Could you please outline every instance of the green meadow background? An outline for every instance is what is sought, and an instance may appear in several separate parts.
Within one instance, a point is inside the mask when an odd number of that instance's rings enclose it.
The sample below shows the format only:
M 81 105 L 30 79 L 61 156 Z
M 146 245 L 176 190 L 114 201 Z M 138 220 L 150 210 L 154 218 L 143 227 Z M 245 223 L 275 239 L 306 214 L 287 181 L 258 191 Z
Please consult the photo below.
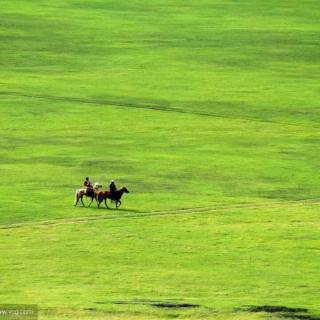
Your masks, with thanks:
M 157 0 L 80 0 L 54 1 L 0 0 L 0 304 L 38 304 L 40 319 L 263 319 L 288 318 L 314 320 L 320 318 L 320 252 L 319 207 L 320 181 L 319 170 L 320 152 L 320 3 L 314 0 L 299 1 Z M 84 176 L 101 183 L 106 190 L 111 179 L 130 190 L 119 210 L 114 209 L 73 207 L 75 189 L 81 187 Z M 296 312 L 249 312 L 251 306 L 272 306 L 309 309 Z M 183 308 L 181 304 L 198 305 Z

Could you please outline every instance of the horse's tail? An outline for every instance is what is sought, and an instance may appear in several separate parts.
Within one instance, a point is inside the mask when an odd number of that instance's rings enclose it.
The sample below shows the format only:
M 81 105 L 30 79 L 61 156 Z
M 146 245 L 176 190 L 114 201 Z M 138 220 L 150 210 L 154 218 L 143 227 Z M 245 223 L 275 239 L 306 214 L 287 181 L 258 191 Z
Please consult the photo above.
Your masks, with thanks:
M 75 194 L 74 205 L 75 207 L 78 201 L 78 198 L 79 190 L 76 190 Z

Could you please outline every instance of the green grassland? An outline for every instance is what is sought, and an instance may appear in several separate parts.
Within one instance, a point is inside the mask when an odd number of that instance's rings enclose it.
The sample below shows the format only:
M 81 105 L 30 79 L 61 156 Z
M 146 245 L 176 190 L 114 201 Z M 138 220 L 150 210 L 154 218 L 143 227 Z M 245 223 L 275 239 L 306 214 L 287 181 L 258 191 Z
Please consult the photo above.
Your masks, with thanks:
M 319 228 L 320 162 L 320 56 L 319 52 L 320 8 L 318 1 L 242 1 L 84 0 L 52 1 L 0 0 L 0 212 L 0 304 L 38 304 L 40 319 L 274 319 L 284 317 L 313 320 L 320 316 L 320 232 Z M 74 193 L 87 175 L 107 188 L 110 178 L 130 189 L 120 210 L 73 207 Z M 248 312 L 248 307 L 264 305 L 306 308 L 309 312 L 287 313 Z M 164 308 L 156 305 L 165 303 L 196 304 L 194 308 Z

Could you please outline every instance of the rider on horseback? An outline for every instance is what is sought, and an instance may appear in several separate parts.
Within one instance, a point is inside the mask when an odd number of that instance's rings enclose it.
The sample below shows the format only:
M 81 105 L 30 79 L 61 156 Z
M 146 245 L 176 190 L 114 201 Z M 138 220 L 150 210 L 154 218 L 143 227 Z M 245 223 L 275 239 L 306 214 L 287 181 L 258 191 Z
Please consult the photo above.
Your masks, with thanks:
M 93 189 L 93 186 L 89 179 L 89 177 L 86 177 L 84 182 L 83 185 L 86 190 L 91 189 Z
M 117 188 L 114 181 L 115 180 L 111 180 L 110 187 L 109 185 L 110 191 L 110 195 L 112 198 L 115 194 L 117 190 Z

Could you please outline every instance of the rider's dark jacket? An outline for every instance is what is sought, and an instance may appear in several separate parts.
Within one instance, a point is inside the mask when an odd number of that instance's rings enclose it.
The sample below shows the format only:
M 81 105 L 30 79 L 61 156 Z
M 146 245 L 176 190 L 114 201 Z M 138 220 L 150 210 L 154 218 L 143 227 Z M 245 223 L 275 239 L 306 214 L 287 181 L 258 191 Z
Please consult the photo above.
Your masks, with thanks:
M 85 180 L 83 184 L 84 187 L 87 188 L 92 188 L 92 185 L 90 181 L 89 180 Z
M 117 190 L 116 186 L 114 182 L 111 182 L 110 187 L 109 185 L 111 195 L 113 195 Z

